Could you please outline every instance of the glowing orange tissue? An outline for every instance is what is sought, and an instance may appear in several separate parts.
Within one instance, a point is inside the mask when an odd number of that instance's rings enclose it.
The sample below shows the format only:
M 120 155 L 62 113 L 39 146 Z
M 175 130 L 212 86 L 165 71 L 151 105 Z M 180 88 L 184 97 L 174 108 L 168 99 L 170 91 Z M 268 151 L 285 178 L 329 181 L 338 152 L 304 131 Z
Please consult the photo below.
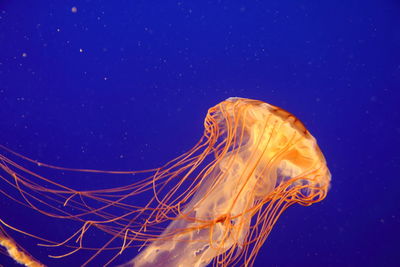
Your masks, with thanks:
M 3 227 L 40 240 L 40 245 L 54 249 L 69 248 L 68 252 L 61 255 L 52 255 L 53 260 L 71 255 L 78 251 L 86 251 L 89 255 L 84 265 L 96 260 L 102 252 L 110 256 L 102 265 L 111 264 L 120 255 L 140 250 L 139 254 L 123 266 L 145 267 L 150 266 L 174 267 L 179 266 L 206 266 L 212 263 L 216 266 L 252 266 L 258 252 L 280 215 L 286 208 L 295 203 L 307 206 L 325 199 L 330 182 L 330 174 L 323 156 L 314 138 L 297 118 L 287 111 L 260 101 L 241 98 L 230 98 L 209 109 L 204 124 L 204 135 L 192 149 L 161 167 L 149 170 L 123 172 L 64 168 L 37 162 L 3 147 L 0 156 L 0 167 L 3 171 L 0 177 L 8 189 L 0 191 L 8 197 L 49 217 L 74 221 L 79 227 L 61 240 L 49 240 L 36 233 L 7 223 L 7 218 L 0 217 Z M 135 174 L 133 183 L 112 188 L 86 191 L 70 188 L 27 168 L 31 163 L 47 168 L 65 171 L 99 173 L 109 173 L 115 175 Z M 104 232 L 110 237 L 98 247 L 88 246 L 86 233 L 93 230 Z M 25 253 L 27 259 L 31 262 L 34 258 Z M 148 196 L 148 201 L 137 201 Z M 18 254 L 9 255 L 17 260 Z M 6 238 L 5 230 L 0 240 Z M 15 248 L 23 250 L 19 245 L 15 244 Z M 10 193 L 11 187 L 15 193 Z

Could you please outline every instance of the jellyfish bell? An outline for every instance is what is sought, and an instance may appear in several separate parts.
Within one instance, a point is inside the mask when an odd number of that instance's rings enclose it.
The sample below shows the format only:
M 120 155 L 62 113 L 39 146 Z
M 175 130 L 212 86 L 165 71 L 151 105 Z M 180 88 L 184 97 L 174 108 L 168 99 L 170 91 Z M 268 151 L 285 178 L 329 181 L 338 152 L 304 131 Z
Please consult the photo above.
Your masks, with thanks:
M 209 109 L 204 124 L 205 128 L 203 137 L 191 150 L 161 167 L 150 171 L 148 177 L 127 186 L 102 190 L 79 192 L 43 178 L 41 183 L 50 183 L 60 189 L 52 189 L 26 179 L 20 172 L 26 170 L 1 155 L 0 167 L 16 181 L 20 180 L 25 187 L 17 186 L 21 194 L 33 191 L 42 194 L 63 196 L 65 203 L 69 201 L 82 213 L 72 214 L 68 213 L 62 218 L 80 221 L 84 224 L 81 229 L 64 242 L 56 243 L 56 246 L 66 245 L 75 236 L 79 235 L 80 246 L 75 246 L 75 251 L 87 249 L 82 243 L 83 237 L 89 226 L 93 226 L 111 235 L 110 241 L 95 249 L 89 248 L 97 251 L 84 265 L 104 251 L 110 249 L 110 244 L 118 240 L 122 240 L 117 253 L 107 264 L 126 251 L 136 242 L 141 246 L 139 254 L 123 266 L 206 266 L 212 262 L 217 266 L 253 265 L 255 257 L 282 212 L 292 204 L 310 205 L 325 198 L 330 182 L 330 174 L 323 156 L 314 138 L 297 118 L 289 112 L 264 102 L 244 98 L 232 97 Z M 129 204 L 128 199 L 142 196 L 144 192 L 151 192 L 152 196 L 147 205 L 140 207 Z M 98 200 L 99 205 L 95 207 L 88 207 L 84 199 Z M 46 210 L 45 215 L 59 218 L 58 213 Z M 88 220 L 84 219 L 88 214 L 96 218 Z M 105 211 L 113 207 L 113 214 Z M 73 199 L 78 194 L 82 201 Z M 74 170 L 79 171 L 104 172 L 89 170 Z M 61 168 L 44 164 L 50 168 Z M 22 197 L 27 201 L 26 194 Z M 33 206 L 40 212 L 40 208 Z M 56 206 L 49 203 L 50 207 Z

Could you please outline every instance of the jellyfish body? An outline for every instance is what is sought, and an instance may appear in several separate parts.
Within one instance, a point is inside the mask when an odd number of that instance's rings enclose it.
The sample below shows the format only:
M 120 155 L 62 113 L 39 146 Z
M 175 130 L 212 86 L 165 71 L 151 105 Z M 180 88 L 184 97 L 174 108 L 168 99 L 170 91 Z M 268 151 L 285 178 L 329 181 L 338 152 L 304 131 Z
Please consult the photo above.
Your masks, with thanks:
M 62 195 L 65 203 L 78 194 L 82 198 L 94 199 L 102 204 L 95 207 L 88 207 L 78 201 L 69 204 L 82 209 L 81 213 L 73 214 L 66 212 L 63 216 L 67 219 L 78 220 L 84 223 L 79 233 L 82 239 L 89 226 L 93 226 L 112 235 L 111 241 L 98 248 L 88 262 L 118 239 L 124 241 L 119 250 L 119 255 L 137 241 L 142 244 L 141 252 L 131 261 L 123 265 L 136 267 L 155 266 L 206 266 L 212 262 L 219 266 L 232 266 L 237 264 L 251 266 L 261 246 L 266 239 L 281 213 L 289 206 L 295 203 L 307 205 L 320 201 L 326 196 L 330 181 L 330 174 L 323 156 L 314 138 L 299 120 L 287 111 L 260 101 L 241 98 L 230 98 L 210 109 L 205 120 L 204 136 L 191 150 L 160 168 L 154 169 L 148 177 L 131 185 L 112 189 L 91 191 L 79 191 L 64 187 L 53 191 L 38 184 L 27 183 L 21 192 L 33 191 L 42 193 Z M 153 192 L 153 196 L 144 207 L 131 206 L 127 200 L 145 192 Z M 23 179 L 23 174 L 17 174 L 10 166 L 22 170 L 10 161 L 4 161 L 0 166 L 16 180 Z M 105 211 L 111 207 L 121 209 L 121 214 L 111 214 Z M 52 217 L 60 217 L 59 212 L 45 210 L 46 215 Z M 97 218 L 88 220 L 83 217 L 89 215 Z M 81 243 L 75 250 L 86 249 Z M 68 243 L 69 239 L 54 246 L 64 245 Z M 40 212 L 44 211 L 33 205 Z
M 255 249 L 259 249 L 261 243 L 258 239 L 265 239 L 282 209 L 295 202 L 307 205 L 320 200 L 325 197 L 330 175 L 323 156 L 314 139 L 305 128 L 294 116 L 283 110 L 262 102 L 238 98 L 229 98 L 208 112 L 206 123 L 206 132 L 223 140 L 223 147 L 218 152 L 217 160 L 211 171 L 202 179 L 200 187 L 184 210 L 169 226 L 161 236 L 160 240 L 154 242 L 132 261 L 133 266 L 205 266 L 220 255 L 223 262 L 232 261 L 234 250 L 247 252 L 246 248 L 252 244 Z M 259 228 L 259 235 L 255 237 L 253 231 Z M 252 258 L 251 252 L 245 261 L 250 262 Z M 174 238 L 164 238 L 174 232 Z M 252 224 L 252 217 L 258 215 Z

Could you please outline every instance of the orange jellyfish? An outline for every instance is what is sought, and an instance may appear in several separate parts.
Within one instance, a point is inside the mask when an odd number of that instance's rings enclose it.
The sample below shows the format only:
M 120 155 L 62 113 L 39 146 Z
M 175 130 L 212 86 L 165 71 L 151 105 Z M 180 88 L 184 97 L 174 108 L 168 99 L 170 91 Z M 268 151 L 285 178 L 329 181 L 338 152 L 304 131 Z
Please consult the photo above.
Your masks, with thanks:
M 74 221 L 80 226 L 63 240 L 49 240 L 39 235 L 7 223 L 7 218 L 0 217 L 2 233 L 0 240 L 12 246 L 5 247 L 22 253 L 9 254 L 21 262 L 20 254 L 30 262 L 36 261 L 8 236 L 3 228 L 27 235 L 40 241 L 39 245 L 55 249 L 62 247 L 70 250 L 65 254 L 49 256 L 56 259 L 74 254 L 78 251 L 87 251 L 91 254 L 82 265 L 87 265 L 102 253 L 113 252 L 103 265 L 109 265 L 119 256 L 134 247 L 140 251 L 138 255 L 122 266 L 144 267 L 149 266 L 206 266 L 210 264 L 217 266 L 252 266 L 259 250 L 283 211 L 295 202 L 307 206 L 325 199 L 330 182 L 330 174 L 323 156 L 314 138 L 294 115 L 282 109 L 260 101 L 232 97 L 209 109 L 204 124 L 204 135 L 192 149 L 161 167 L 149 170 L 125 172 L 82 169 L 71 169 L 44 164 L 18 154 L 2 146 L 0 155 L 1 179 L 17 193 L 12 194 L 0 188 L 0 192 L 7 197 L 48 217 Z M 29 164 L 47 168 L 65 171 L 118 174 L 134 174 L 142 177 L 130 184 L 108 189 L 86 190 L 76 190 L 28 169 Z M 96 247 L 88 245 L 86 234 L 91 228 L 109 234 L 109 239 Z M 149 199 L 143 203 L 139 198 L 149 195 Z

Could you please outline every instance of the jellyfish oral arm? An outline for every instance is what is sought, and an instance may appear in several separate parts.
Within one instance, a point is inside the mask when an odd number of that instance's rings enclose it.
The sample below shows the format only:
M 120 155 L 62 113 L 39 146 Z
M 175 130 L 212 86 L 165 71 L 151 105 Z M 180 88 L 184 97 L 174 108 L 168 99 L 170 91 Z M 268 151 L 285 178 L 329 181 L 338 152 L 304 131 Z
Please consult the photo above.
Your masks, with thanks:
M 250 221 L 250 216 L 243 216 L 239 213 L 235 214 L 231 208 L 235 189 L 227 187 L 227 184 L 221 184 L 217 185 L 210 191 L 209 187 L 210 183 L 206 181 L 188 205 L 187 208 L 182 211 L 182 215 L 176 218 L 159 237 L 158 239 L 148 246 L 142 251 L 129 263 L 123 266 L 133 266 L 137 267 L 154 266 L 174 267 L 175 266 L 192 266 L 196 267 L 207 266 L 213 259 L 222 254 L 227 252 L 233 246 L 241 243 L 246 235 Z M 247 209 L 243 207 L 248 202 L 246 198 L 242 198 L 236 205 L 236 209 L 242 211 Z

